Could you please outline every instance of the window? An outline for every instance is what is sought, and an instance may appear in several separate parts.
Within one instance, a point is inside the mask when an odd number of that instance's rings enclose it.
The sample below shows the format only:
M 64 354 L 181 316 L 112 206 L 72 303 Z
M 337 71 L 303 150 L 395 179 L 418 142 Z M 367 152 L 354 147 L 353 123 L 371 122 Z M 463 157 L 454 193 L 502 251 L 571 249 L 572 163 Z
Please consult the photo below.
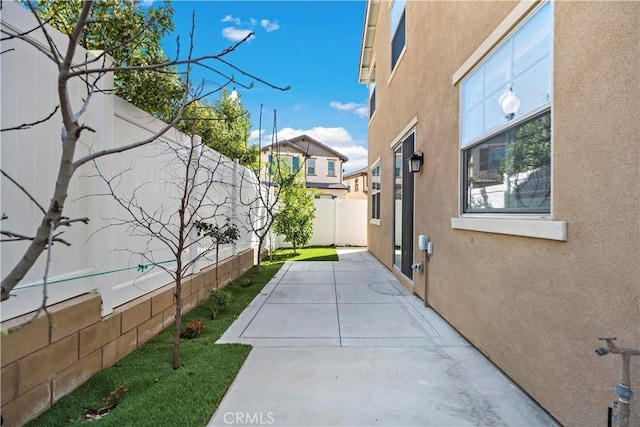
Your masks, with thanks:
M 380 163 L 371 169 L 371 219 L 380 220 L 380 189 L 381 185 L 380 174 Z
M 315 175 L 315 159 L 308 159 L 307 162 L 307 175 Z
M 348 181 L 347 186 L 347 193 L 350 193 L 351 191 L 351 186 L 350 181 Z
M 369 87 L 369 118 L 371 118 L 375 112 L 376 104 L 375 90 L 376 86 L 375 79 L 375 63 L 373 66 L 373 70 L 370 76 Z
M 391 69 L 393 70 L 405 45 L 405 10 L 406 0 L 394 0 L 391 10 Z
M 540 8 L 475 70 L 465 78 L 461 85 L 461 133 L 460 142 L 463 161 L 463 213 L 549 213 L 551 198 L 551 30 L 551 5 L 547 3 Z M 520 101 L 520 106 L 514 114 L 503 111 L 501 104 L 507 94 L 516 96 Z
M 336 176 L 335 173 L 335 161 L 331 160 L 329 160 L 328 163 L 328 176 Z
M 358 192 L 359 190 L 359 179 L 357 178 L 356 177 L 355 182 L 354 191 Z
M 293 174 L 297 174 L 300 169 L 300 158 L 296 156 L 292 156 L 292 172 Z

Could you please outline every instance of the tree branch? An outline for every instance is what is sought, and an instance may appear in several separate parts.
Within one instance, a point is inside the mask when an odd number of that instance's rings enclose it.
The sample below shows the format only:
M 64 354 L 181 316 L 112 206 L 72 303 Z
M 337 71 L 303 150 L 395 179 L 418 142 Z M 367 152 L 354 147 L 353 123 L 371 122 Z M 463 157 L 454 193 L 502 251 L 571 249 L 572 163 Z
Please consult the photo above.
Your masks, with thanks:
M 24 123 L 20 125 L 8 128 L 6 128 L 0 129 L 0 132 L 10 131 L 17 130 L 21 130 L 28 129 L 34 126 L 45 122 L 52 118 L 58 110 L 60 105 L 56 105 L 56 106 L 52 112 L 45 118 L 29 123 Z
M 46 39 L 49 46 L 50 52 L 49 58 L 58 65 L 60 65 L 59 56 L 60 58 L 60 53 L 48 32 L 46 28 L 45 24 L 41 19 L 34 7 L 32 1 L 28 1 L 27 4 L 30 10 L 40 26 L 36 27 L 41 29 Z M 27 40 L 23 35 L 20 40 Z M 45 52 L 44 50 L 41 51 Z
M 10 176 L 3 170 L 0 169 L 0 173 L 8 179 L 22 191 L 40 210 L 42 213 L 46 215 L 46 211 L 45 210 L 30 193 L 30 192 L 26 190 L 26 189 Z

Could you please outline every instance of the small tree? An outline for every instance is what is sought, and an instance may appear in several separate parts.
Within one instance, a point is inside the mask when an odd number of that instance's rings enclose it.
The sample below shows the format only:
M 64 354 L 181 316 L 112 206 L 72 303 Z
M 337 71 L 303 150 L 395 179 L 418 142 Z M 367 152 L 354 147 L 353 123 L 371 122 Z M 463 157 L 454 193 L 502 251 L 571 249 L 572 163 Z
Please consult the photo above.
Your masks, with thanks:
M 237 235 L 232 235 L 233 226 L 228 227 L 219 240 L 212 240 L 208 234 L 200 231 L 203 227 L 213 229 L 210 225 L 222 222 L 223 214 L 228 208 L 229 196 L 220 201 L 218 192 L 213 186 L 219 184 L 218 172 L 225 168 L 224 162 L 230 162 L 210 150 L 203 147 L 200 138 L 195 136 L 188 147 L 180 144 L 165 141 L 166 149 L 161 155 L 165 162 L 160 169 L 165 174 L 157 178 L 163 185 L 174 189 L 179 198 L 173 206 L 162 205 L 158 207 L 145 206 L 137 196 L 155 188 L 156 182 L 145 182 L 138 185 L 132 193 L 126 195 L 119 187 L 126 173 L 119 173 L 112 177 L 108 177 L 97 167 L 99 177 L 105 182 L 107 189 L 102 195 L 114 200 L 121 208 L 125 218 L 109 218 L 107 227 L 124 226 L 128 234 L 145 238 L 147 247 L 138 251 L 126 250 L 171 275 L 175 283 L 175 323 L 173 353 L 173 369 L 181 368 L 179 357 L 180 334 L 182 330 L 182 285 L 184 277 L 188 275 L 197 262 L 225 242 L 235 241 Z M 156 243 L 169 250 L 176 260 L 175 267 L 157 262 L 154 250 Z
M 229 218 L 227 218 L 225 223 L 221 226 L 203 221 L 196 221 L 195 224 L 199 236 L 205 236 L 211 238 L 213 244 L 215 248 L 215 269 L 216 289 L 219 289 L 219 251 L 220 245 L 234 244 L 240 237 L 238 227 L 230 222 Z
M 297 253 L 297 248 L 306 245 L 313 235 L 313 221 L 315 217 L 315 192 L 311 189 L 306 188 L 304 182 L 296 176 L 292 176 L 285 180 L 286 185 L 279 188 L 281 208 L 273 224 L 274 230 L 277 234 L 284 236 L 284 241 L 292 244 L 294 253 Z
M 269 151 L 273 162 L 263 165 L 259 156 L 257 166 L 252 168 L 251 172 L 243 172 L 241 179 L 239 202 L 248 209 L 243 226 L 257 238 L 258 244 L 257 271 L 261 272 L 261 255 L 264 244 L 270 236 L 274 222 L 282 210 L 280 200 L 282 189 L 294 183 L 296 178 L 304 168 L 304 161 L 298 170 L 292 171 L 291 166 L 282 161 L 282 156 L 280 150 L 281 145 L 277 144 L 277 114 L 274 109 L 272 141 Z M 262 106 L 259 117 L 259 147 L 262 152 Z M 253 191 L 257 184 L 259 191 L 254 193 L 245 191 L 246 186 Z

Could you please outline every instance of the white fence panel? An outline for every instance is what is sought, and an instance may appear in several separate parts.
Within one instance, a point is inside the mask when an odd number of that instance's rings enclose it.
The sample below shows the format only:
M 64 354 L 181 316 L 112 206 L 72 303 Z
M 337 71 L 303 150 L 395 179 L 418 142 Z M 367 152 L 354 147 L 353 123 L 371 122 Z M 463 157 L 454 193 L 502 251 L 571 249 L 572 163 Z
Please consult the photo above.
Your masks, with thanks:
M 336 203 L 335 244 L 338 246 L 367 246 L 368 204 L 366 200 L 333 199 Z
M 367 247 L 367 224 L 368 220 L 367 213 L 367 200 L 327 199 L 315 199 L 315 206 L 316 210 L 315 215 L 313 233 L 309 245 L 362 246 Z M 277 241 L 277 247 L 290 247 L 291 245 L 283 240 L 283 236 L 278 236 Z
M 335 244 L 335 230 L 337 206 L 336 199 L 315 199 L 315 205 L 316 211 L 313 226 L 313 235 L 308 245 L 330 245 Z

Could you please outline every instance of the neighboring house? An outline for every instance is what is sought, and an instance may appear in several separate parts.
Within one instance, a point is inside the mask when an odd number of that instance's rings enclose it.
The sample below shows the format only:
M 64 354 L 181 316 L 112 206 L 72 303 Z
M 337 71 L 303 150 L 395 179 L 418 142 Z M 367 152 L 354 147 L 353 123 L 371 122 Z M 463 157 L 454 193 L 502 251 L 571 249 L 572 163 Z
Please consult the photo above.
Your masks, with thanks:
M 294 138 L 277 142 L 262 148 L 261 159 L 263 164 L 269 167 L 275 162 L 275 158 L 287 159 L 294 169 L 304 168 L 300 172 L 304 174 L 306 186 L 317 190 L 317 198 L 345 198 L 346 192 L 346 187 L 342 182 L 343 164 L 349 161 L 347 157 L 307 135 L 301 135 Z
M 389 268 L 404 285 L 433 308 L 564 425 L 604 425 L 620 367 L 618 356 L 595 357 L 599 336 L 616 335 L 620 346 L 640 348 L 640 206 L 638 201 L 640 144 L 640 58 L 639 2 L 619 2 L 383 1 L 367 0 L 358 81 L 368 85 L 370 112 L 368 149 L 371 178 L 368 239 L 369 250 Z M 434 245 L 431 256 L 418 248 L 418 235 L 428 235 Z M 409 157 L 424 158 L 420 172 L 409 173 Z M 632 399 L 632 420 L 640 420 L 640 399 Z M 640 365 L 634 360 L 631 383 L 640 384 Z M 424 270 L 412 269 L 413 262 L 422 263 Z
M 346 199 L 367 199 L 368 195 L 368 168 L 364 168 L 344 175 L 343 179 L 343 183 L 347 189 Z

